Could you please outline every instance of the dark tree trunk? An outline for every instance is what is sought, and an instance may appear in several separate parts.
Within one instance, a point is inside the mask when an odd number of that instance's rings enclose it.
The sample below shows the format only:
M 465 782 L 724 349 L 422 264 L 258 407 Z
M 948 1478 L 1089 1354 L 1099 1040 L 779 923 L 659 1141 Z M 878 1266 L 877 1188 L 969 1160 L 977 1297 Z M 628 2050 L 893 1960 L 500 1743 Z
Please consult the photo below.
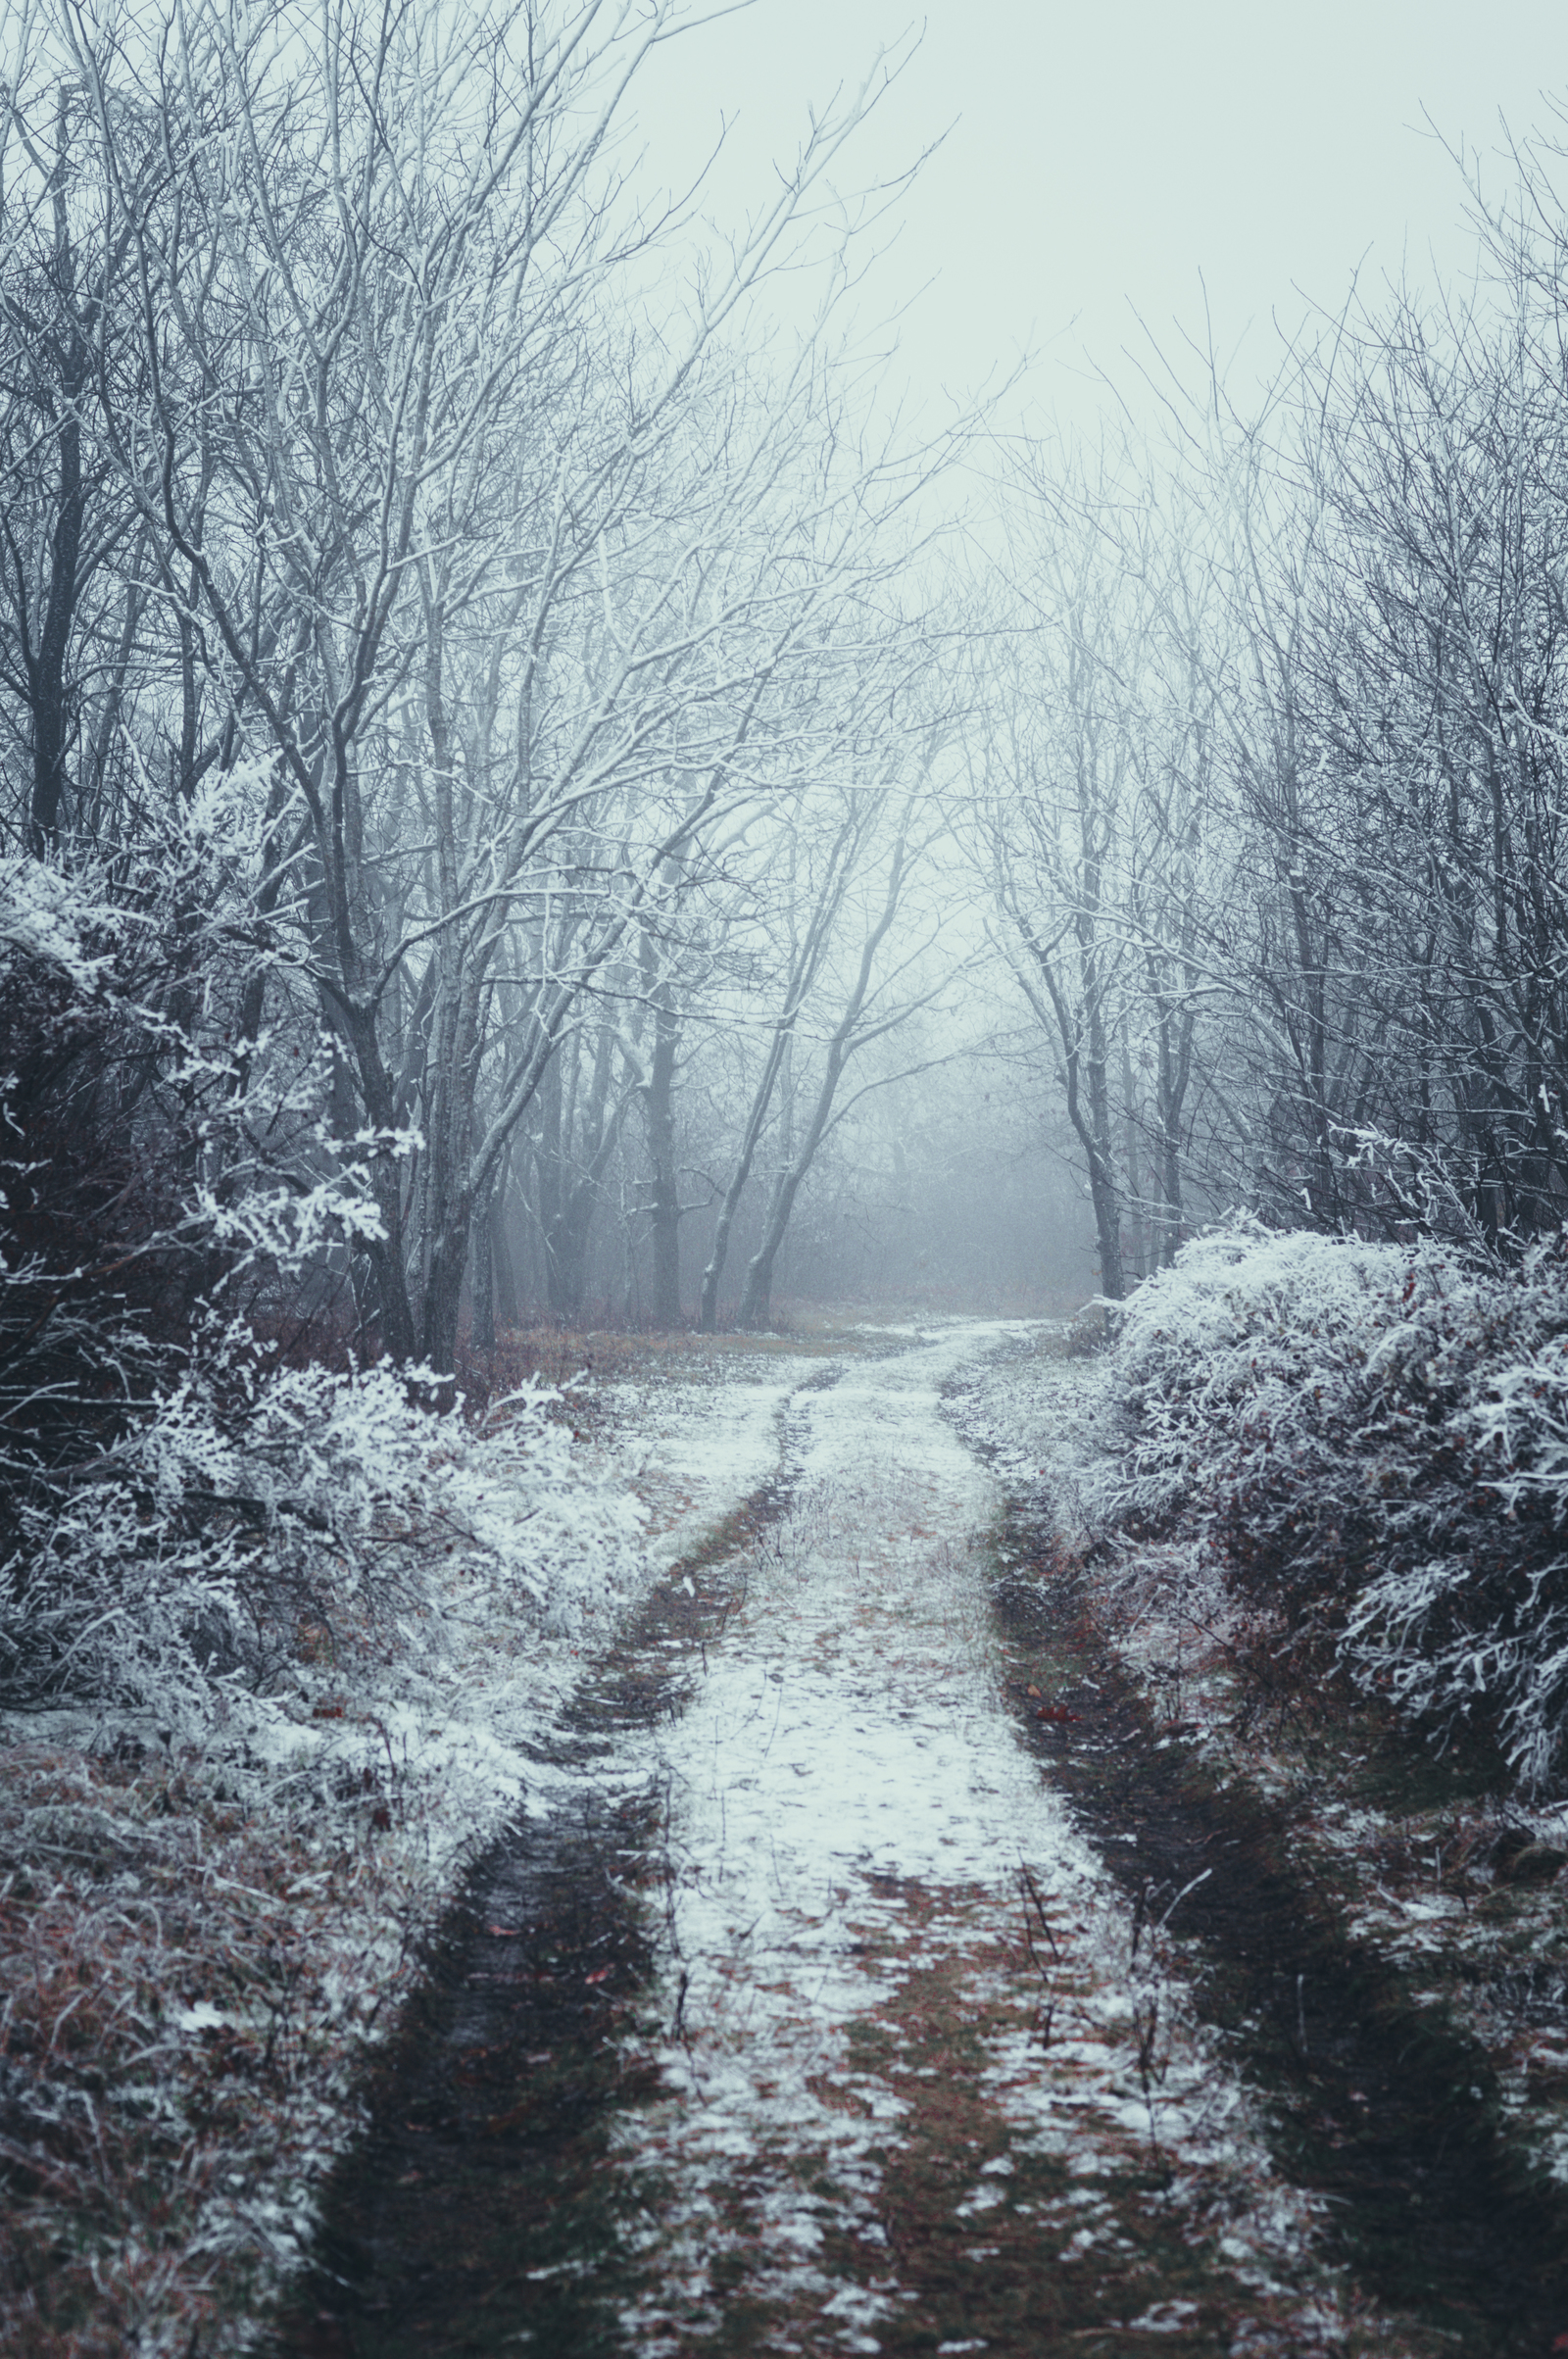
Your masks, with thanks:
M 507 1210 L 510 1192 L 510 1150 L 493 1196 L 490 1220 L 495 1311 L 503 1328 L 514 1330 L 520 1325 L 520 1311 L 514 1262 L 511 1247 Z
M 679 1228 L 681 1215 L 673 1088 L 680 1027 L 670 974 L 661 971 L 659 945 L 646 927 L 641 935 L 640 961 L 645 1003 L 652 1008 L 654 1024 L 653 1050 L 647 1076 L 641 1088 L 652 1175 L 649 1209 L 653 1252 L 652 1325 L 665 1333 L 680 1326 Z
M 496 1343 L 493 1235 L 494 1207 L 488 1200 L 475 1213 L 470 1255 L 471 1343 L 476 1350 L 493 1351 Z
M 1128 1036 L 1124 1026 L 1121 1041 L 1124 1129 L 1130 1220 L 1135 1275 L 1140 1279 L 1148 1273 L 1150 1261 L 1146 1240 L 1149 1236 L 1142 1174 L 1134 1077 Z
M 396 1364 L 412 1361 L 416 1354 L 416 1332 L 404 1257 L 403 1163 L 389 1148 L 370 1156 L 371 1194 L 381 1217 L 383 1236 L 367 1241 L 366 1250 L 373 1276 L 382 1347 Z M 373 1015 L 356 1005 L 345 1007 L 345 1028 L 352 1045 L 368 1126 L 389 1139 L 397 1131 L 397 1112 L 392 1090 L 380 1054 Z
M 785 1037 L 779 1067 L 780 1129 L 777 1166 L 760 1248 L 747 1266 L 737 1323 L 744 1328 L 766 1328 L 771 1320 L 770 1297 L 773 1269 L 800 1181 L 790 1184 L 794 1154 L 794 1112 L 793 1035 Z
M 40 858 L 58 845 L 71 723 L 68 656 L 79 590 L 77 575 L 85 503 L 82 478 L 80 402 L 86 381 L 88 351 L 74 322 L 60 373 L 56 434 L 59 472 L 56 516 L 51 538 L 49 587 L 34 645 L 29 631 L 23 567 L 14 544 L 11 553 L 18 579 L 18 607 L 32 737 L 29 834 L 32 853 Z
M 568 1092 L 562 1069 L 562 1053 L 553 1057 L 541 1087 L 544 1118 L 539 1149 L 539 1218 L 545 1253 L 547 1302 L 553 1317 L 569 1320 L 580 1316 L 586 1294 L 589 1246 L 605 1174 L 618 1137 L 626 1101 L 610 1109 L 614 1034 L 607 1024 L 599 1034 L 586 1101 L 579 1117 L 575 1074 Z M 579 1048 L 571 1042 L 568 1052 L 576 1057 Z
M 670 1331 L 680 1325 L 679 1238 L 680 1217 L 673 1087 L 677 1036 L 676 1025 L 662 994 L 656 1007 L 655 1042 L 646 1096 L 649 1147 L 654 1168 L 651 1210 L 653 1256 L 652 1324 L 661 1331 Z
M 754 1164 L 757 1148 L 779 1075 L 784 1072 L 786 1099 L 791 1095 L 788 1077 L 793 1014 L 775 1035 L 753 1104 L 737 1159 L 720 1208 L 709 1261 L 703 1273 L 700 1302 L 700 1328 L 706 1335 L 715 1333 L 718 1291 L 726 1259 L 733 1221 Z
M 861 1022 L 878 951 L 897 914 L 905 874 L 906 836 L 901 828 L 891 856 L 882 908 L 862 946 L 858 971 L 840 1019 L 827 1043 L 822 1076 L 800 1149 L 790 1157 L 794 1123 L 793 1033 L 787 1038 L 781 1064 L 781 1160 L 761 1243 L 748 1267 L 738 1322 L 744 1327 L 764 1327 L 771 1319 L 771 1284 L 776 1260 L 798 1194 L 829 1127 L 838 1087 L 845 1067 L 863 1038 Z

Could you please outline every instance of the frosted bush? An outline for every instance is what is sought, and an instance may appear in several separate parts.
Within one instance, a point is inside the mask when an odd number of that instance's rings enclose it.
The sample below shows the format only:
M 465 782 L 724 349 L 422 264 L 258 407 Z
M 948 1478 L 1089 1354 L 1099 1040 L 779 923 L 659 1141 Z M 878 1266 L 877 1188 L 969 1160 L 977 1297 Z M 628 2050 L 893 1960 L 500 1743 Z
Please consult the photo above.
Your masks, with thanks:
M 335 1660 L 391 1645 L 440 1650 L 443 1604 L 455 1574 L 502 1589 L 544 1627 L 612 1602 L 635 1558 L 637 1506 L 580 1472 L 549 1388 L 529 1388 L 497 1406 L 486 1433 L 472 1433 L 457 1409 L 439 1418 L 414 1403 L 408 1382 L 386 1367 L 339 1375 L 318 1368 L 261 1370 L 241 1334 L 231 1331 L 151 1405 L 126 1436 L 72 1485 L 22 1507 L 23 1545 L 0 1591 L 0 1702 L 16 1710 L 75 1697 L 135 1703 L 181 1722 L 206 1711 L 214 1680 L 263 1687 L 302 1651 Z
M 199 991 L 168 970 L 172 886 L 161 874 L 114 900 L 102 875 L 72 878 L 45 860 L 0 861 L 0 1710 L 87 1700 L 136 1706 L 186 1729 L 244 1688 L 263 1695 L 298 1668 L 371 1654 L 379 1665 L 439 1654 L 461 1595 L 474 1610 L 494 1592 L 512 1625 L 571 1637 L 622 1585 L 637 1540 L 632 1501 L 583 1473 L 548 1390 L 523 1390 L 475 1433 L 460 1413 L 429 1414 L 443 1388 L 425 1372 L 279 1366 L 261 1344 L 344 1289 L 362 1246 L 383 1234 L 367 1170 L 368 1153 L 413 1152 L 415 1133 L 326 1141 L 318 1122 L 316 1034 L 293 1019 L 280 981 L 270 995 L 289 1039 L 258 1033 L 241 1067 L 228 1035 L 243 971 L 223 956 L 221 919 L 237 865 L 254 857 L 216 786 L 187 820 L 172 860 L 183 907 L 209 913 Z
M 1174 1268 L 1152 1277 L 1118 1312 L 1113 1365 L 1129 1450 L 1125 1464 L 1108 1472 L 1102 1494 L 1119 1514 L 1161 1524 L 1191 1500 L 1200 1517 L 1222 1460 L 1226 1484 L 1271 1477 L 1280 1446 L 1309 1449 L 1323 1436 L 1364 1366 L 1371 1304 L 1405 1289 L 1411 1257 L 1395 1248 L 1241 1227 L 1204 1236 L 1183 1250 Z
M 1222 1562 L 1232 1582 L 1280 1610 L 1288 1631 L 1302 1644 L 1330 1641 L 1357 1679 L 1441 1732 L 1473 1713 L 1493 1724 L 1520 1782 L 1538 1787 L 1560 1768 L 1568 1717 L 1568 1269 L 1562 1243 L 1539 1248 L 1513 1271 L 1477 1270 L 1432 1243 L 1408 1248 L 1304 1234 L 1274 1235 L 1244 1223 L 1198 1240 L 1120 1310 L 1112 1366 L 1122 1447 L 1102 1464 L 1091 1495 L 1102 1512 L 1125 1528 L 1194 1537 Z
M 0 971 L 15 966 L 29 966 L 58 974 L 85 998 L 101 987 L 112 960 L 88 948 L 90 936 L 107 932 L 112 919 L 107 907 L 85 888 L 49 863 L 25 855 L 0 860 Z

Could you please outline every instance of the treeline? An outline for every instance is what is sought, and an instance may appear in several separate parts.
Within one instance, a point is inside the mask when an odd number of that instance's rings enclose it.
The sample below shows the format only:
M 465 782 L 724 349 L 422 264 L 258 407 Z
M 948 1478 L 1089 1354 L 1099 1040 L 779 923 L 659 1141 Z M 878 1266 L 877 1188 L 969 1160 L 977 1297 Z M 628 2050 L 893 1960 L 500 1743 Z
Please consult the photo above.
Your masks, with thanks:
M 1117 1297 L 1206 1218 L 1243 1204 L 1275 1225 L 1397 1238 L 1433 1233 L 1505 1259 L 1560 1226 L 1568 1200 L 1568 860 L 1565 815 L 1568 249 L 1545 146 L 1521 152 L 1519 185 L 1497 212 L 1475 203 L 1477 272 L 1465 297 L 1359 299 L 1292 350 L 1264 403 L 1244 418 L 1211 380 L 1189 400 L 1172 369 L 1157 378 L 1170 431 L 1158 451 L 1010 451 L 1004 480 L 1008 540 L 994 610 L 991 726 L 973 762 L 972 838 L 1005 917 L 1008 952 L 1055 1064 L 1094 1197 L 1104 1293 Z
M 747 1320 L 767 1323 L 773 1271 L 805 1175 L 903 1019 L 933 1001 L 929 772 L 953 732 L 953 701 L 911 507 L 963 444 L 878 437 L 836 317 L 855 235 L 833 187 L 890 72 L 821 117 L 745 228 L 720 244 L 619 169 L 629 107 L 657 45 L 694 32 L 678 6 L 266 11 L 205 0 L 192 9 L 86 23 L 65 8 L 11 20 L 0 125 L 0 848 L 16 907 L 55 909 L 65 952 L 12 935 L 8 972 L 14 1208 L 52 1273 L 194 1252 L 198 1299 L 243 1260 L 257 1317 L 323 1320 L 358 1352 L 450 1371 L 466 1302 L 483 1342 L 528 1267 L 555 1315 L 582 1310 L 593 1224 L 618 1210 L 616 1300 L 666 1325 L 738 1286 Z M 766 283 L 781 269 L 816 271 L 823 303 L 815 332 L 787 339 L 765 330 Z M 89 1164 L 99 1214 L 91 1253 L 43 1232 Z M 680 1229 L 700 1211 L 706 1275 L 681 1302 Z
M 1211 1638 L 1227 1643 L 1245 1713 L 1265 1683 L 1318 1681 L 1331 1666 L 1441 1742 L 1468 1722 L 1528 1791 L 1561 1781 L 1568 1702 L 1563 1410 L 1568 1129 L 1568 240 L 1546 141 L 1518 152 L 1518 183 L 1497 210 L 1472 194 L 1477 268 L 1463 298 L 1390 290 L 1302 335 L 1262 402 L 1242 416 L 1211 375 L 1190 399 L 1175 368 L 1152 361 L 1169 430 L 1158 446 L 1008 450 L 1002 475 L 1006 547 L 996 563 L 983 659 L 989 724 L 972 750 L 964 817 L 1042 1056 L 1054 1065 L 1094 1203 L 1102 1294 L 1126 1302 L 1109 1320 L 1091 1499 L 1118 1547 L 1155 1541 L 1144 1577 L 1200 1596 Z
M 1304 335 L 1251 411 L 1160 378 L 1170 429 L 1158 448 L 982 439 L 975 415 L 922 437 L 879 422 L 886 353 L 853 341 L 855 137 L 897 67 L 811 122 L 795 164 L 727 241 L 621 166 L 641 78 L 660 44 L 703 33 L 677 0 L 374 14 L 353 0 L 255 14 L 233 0 L 87 21 L 46 3 L 7 19 L 0 132 L 0 1011 L 4 1037 L 0 1397 L 8 1515 L 45 1533 L 152 1402 L 204 1369 L 214 1418 L 243 1421 L 247 1359 L 401 1367 L 419 1398 L 449 1399 L 462 1338 L 483 1350 L 524 1313 L 766 1327 L 791 1238 L 807 1234 L 819 1283 L 1067 1292 L 1087 1196 L 1103 1294 L 1116 1298 L 1235 1204 L 1278 1228 L 1446 1243 L 1471 1264 L 1517 1265 L 1568 1205 L 1568 846 L 1564 846 L 1565 236 L 1544 148 L 1525 151 L 1508 210 L 1477 213 L 1478 272 L 1464 302 L 1393 293 Z M 769 325 L 773 276 L 821 288 L 810 333 Z
M 873 428 L 877 369 L 840 336 L 855 232 L 824 225 L 888 72 L 816 123 L 759 214 L 722 245 L 618 165 L 641 72 L 683 12 L 466 6 L 438 23 L 205 5 L 94 28 L 49 8 L 13 19 L 0 142 L 0 845 L 22 903 L 70 887 L 73 938 L 101 944 L 87 1017 L 61 1015 L 61 970 L 27 953 L 10 980 L 19 1202 L 48 1226 L 76 1179 L 43 1175 L 59 1139 L 116 1210 L 99 1259 L 203 1230 L 191 1285 L 306 1233 L 267 1315 L 323 1321 L 357 1352 L 451 1370 L 465 1323 L 481 1346 L 524 1310 L 761 1324 L 811 1175 L 836 1174 L 813 1243 L 824 1283 L 868 1204 L 929 1230 L 954 1170 L 910 1172 L 899 1116 L 865 1132 L 875 1094 L 1002 1028 L 984 994 L 983 903 L 1037 1027 L 1029 1084 L 1056 1086 L 1112 1297 L 1235 1203 L 1280 1224 L 1448 1237 L 1504 1257 L 1557 1225 L 1565 1199 L 1561 721 L 1563 238 L 1543 151 L 1526 151 L 1510 210 L 1477 214 L 1479 272 L 1465 303 L 1392 294 L 1299 340 L 1259 408 L 1164 385 L 1171 430 L 1158 450 L 1003 442 L 983 583 L 930 530 L 977 445 L 973 418 L 924 441 Z M 824 303 L 814 334 L 767 327 L 770 278 L 815 269 Z

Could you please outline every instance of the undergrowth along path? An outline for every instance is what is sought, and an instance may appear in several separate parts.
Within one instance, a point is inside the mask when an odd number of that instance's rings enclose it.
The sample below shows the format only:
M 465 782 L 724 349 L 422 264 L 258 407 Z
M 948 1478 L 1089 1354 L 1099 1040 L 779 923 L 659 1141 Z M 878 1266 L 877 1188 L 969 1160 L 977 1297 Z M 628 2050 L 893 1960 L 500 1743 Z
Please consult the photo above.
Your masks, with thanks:
M 1389 2313 L 1321 2256 L 1326 2204 L 1271 2162 L 1260 2105 L 1189 1995 L 1196 1957 L 1107 1868 L 1017 1735 L 1008 1696 L 1049 1713 L 991 1610 L 1001 1495 L 942 1415 L 943 1387 L 1010 1332 L 972 1323 L 842 1357 L 794 1394 L 786 1412 L 782 1473 L 705 1549 L 673 1566 L 628 1633 L 585 1680 L 543 1777 L 556 1807 L 519 1825 L 481 1869 L 373 2096 L 373 2129 L 338 2184 L 317 2273 L 286 2333 L 289 2349 L 320 2356 L 530 2350 L 558 2359 L 634 2351 L 651 2359 L 764 2351 L 1024 2354 L 1064 2336 L 1086 2352 L 1269 2353 L 1453 2350 L 1453 2332 Z
M 1544 2353 L 1568 2347 L 1568 2204 L 1499 2134 L 1496 2077 L 1483 2048 L 1458 2026 L 1422 2006 L 1392 1963 L 1349 1934 L 1294 1853 L 1289 1817 L 1233 1785 L 1221 1786 L 1180 1741 L 1166 1736 L 1095 1622 L 1081 1570 L 1061 1562 L 1050 1536 L 1014 1518 L 1008 1566 L 997 1583 L 998 1615 L 1009 1642 L 1019 1718 L 1032 1745 L 1124 1888 L 1140 1922 L 1173 1919 L 1202 1952 L 1190 1993 L 1265 2099 L 1275 2154 L 1291 2178 L 1331 2205 L 1329 2236 L 1366 2294 L 1449 2335 L 1466 2353 Z M 1028 1707 L 1031 1689 L 1052 1699 L 1045 1715 Z
M 1013 1484 L 997 1540 L 993 1606 L 1010 1669 L 1007 1691 L 1022 1736 L 1125 1891 L 1138 1923 L 1175 1923 L 1189 1947 L 1190 2000 L 1263 2099 L 1272 2152 L 1290 2180 L 1326 2205 L 1321 2242 L 1347 2265 L 1363 2311 L 1369 2304 L 1470 2354 L 1526 2354 L 1568 2350 L 1568 2194 L 1535 2162 L 1506 2115 L 1497 2071 L 1486 2048 L 1425 1979 L 1418 1986 L 1395 1952 L 1349 1921 L 1314 1802 L 1299 1786 L 1289 1800 L 1267 1752 L 1215 1741 L 1216 1731 L 1180 1717 L 1181 1678 L 1116 1641 L 1130 1584 L 1062 1541 L 1049 1469 L 1020 1484 L 1016 1432 L 1000 1451 L 989 1438 L 1012 1354 L 1004 1352 L 950 1398 L 950 1413 L 983 1457 L 1010 1465 Z M 1435 1770 L 1416 1733 L 1363 1719 L 1318 1749 L 1320 1782 L 1369 1758 L 1352 1745 L 1380 1743 L 1391 1781 L 1415 1783 Z M 1325 1714 L 1349 1711 L 1353 1698 L 1336 1693 L 1321 1699 Z

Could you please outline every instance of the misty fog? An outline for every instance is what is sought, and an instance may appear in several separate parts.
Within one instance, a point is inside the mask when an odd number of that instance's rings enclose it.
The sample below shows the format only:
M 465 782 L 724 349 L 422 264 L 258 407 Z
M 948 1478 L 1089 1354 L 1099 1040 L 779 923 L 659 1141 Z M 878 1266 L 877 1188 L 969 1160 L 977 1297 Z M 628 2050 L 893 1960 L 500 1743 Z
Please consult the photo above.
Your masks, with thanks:
M 1562 1198 L 1558 743 L 1555 118 L 1494 207 L 1475 183 L 1469 292 L 1378 288 L 1281 339 L 1260 385 L 1146 349 L 1160 399 L 1078 427 L 1020 427 L 1016 377 L 892 407 L 873 266 L 921 172 L 886 171 L 886 126 L 919 48 L 902 41 L 811 117 L 797 150 L 719 221 L 738 156 L 671 201 L 635 110 L 676 34 L 699 56 L 706 31 L 662 7 L 531 15 L 470 7 L 386 25 L 356 13 L 7 18 L 3 647 L 12 1107 L 43 1254 L 73 1253 L 110 1202 L 120 1246 L 273 1322 L 301 1317 L 339 1347 L 450 1368 L 458 1344 L 534 1321 L 761 1326 L 825 1298 L 1053 1308 L 1124 1292 L 1216 1208 L 1383 1230 L 1437 1220 L 1528 1237 Z

